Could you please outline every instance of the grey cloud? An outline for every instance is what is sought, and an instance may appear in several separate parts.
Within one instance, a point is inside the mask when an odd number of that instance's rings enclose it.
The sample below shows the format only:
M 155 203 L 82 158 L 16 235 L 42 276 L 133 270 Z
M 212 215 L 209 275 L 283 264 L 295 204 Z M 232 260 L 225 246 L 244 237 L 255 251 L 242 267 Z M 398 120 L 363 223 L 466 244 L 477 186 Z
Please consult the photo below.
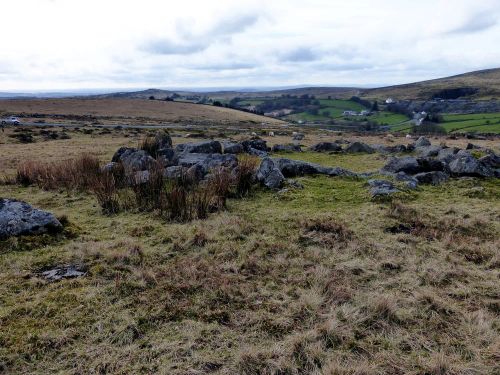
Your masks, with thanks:
M 257 67 L 255 66 L 257 65 L 248 63 L 240 62 L 229 62 L 231 63 L 212 64 L 202 65 L 193 67 L 194 70 L 206 70 L 211 71 L 232 70 L 238 70 L 251 69 Z
M 465 34 L 474 33 L 486 30 L 491 28 L 497 25 L 498 21 L 496 16 L 492 14 L 482 13 L 477 13 L 472 16 L 462 25 L 445 33 L 446 34 Z
M 183 55 L 190 54 L 203 51 L 208 48 L 210 44 L 204 44 L 200 41 L 201 42 L 181 42 L 179 43 L 173 42 L 168 39 L 161 39 L 157 39 L 151 40 L 141 47 L 142 49 L 147 52 L 154 54 L 163 55 Z
M 317 60 L 320 56 L 309 47 L 300 47 L 288 52 L 281 55 L 279 59 L 283 62 L 308 62 Z
M 256 23 L 259 19 L 258 15 L 255 14 L 251 15 L 244 15 L 223 19 L 210 29 L 199 36 L 191 33 L 188 26 L 184 23 L 179 23 L 176 28 L 177 34 L 182 36 L 183 40 L 179 42 L 175 42 L 167 38 L 158 38 L 150 40 L 144 43 L 140 48 L 145 51 L 153 54 L 164 55 L 187 55 L 203 51 L 207 49 L 213 44 L 227 39 L 234 35 L 242 32 Z

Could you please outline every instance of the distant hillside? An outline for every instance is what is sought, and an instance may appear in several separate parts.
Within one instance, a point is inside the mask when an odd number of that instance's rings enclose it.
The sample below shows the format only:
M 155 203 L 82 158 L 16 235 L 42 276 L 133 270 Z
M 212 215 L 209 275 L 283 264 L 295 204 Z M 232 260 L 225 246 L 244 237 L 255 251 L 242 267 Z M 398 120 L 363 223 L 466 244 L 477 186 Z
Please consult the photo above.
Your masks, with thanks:
M 22 99 L 0 100 L 0 115 L 12 114 L 28 118 L 32 117 L 47 118 L 55 117 L 60 118 L 72 118 L 76 116 L 87 116 L 92 119 L 106 121 L 116 121 L 120 123 L 132 123 L 136 124 L 147 123 L 172 123 L 219 125 L 257 124 L 264 123 L 276 125 L 285 124 L 280 120 L 222 107 L 177 102 L 153 100 L 141 100 L 108 98 L 104 99 L 74 98 L 66 99 Z
M 461 98 L 480 99 L 486 100 L 495 98 L 500 99 L 500 68 L 472 72 L 449 77 L 407 84 L 364 90 L 360 96 L 370 98 L 385 99 L 389 97 L 400 100 L 405 99 L 413 99 L 426 100 L 434 98 L 451 99 Z

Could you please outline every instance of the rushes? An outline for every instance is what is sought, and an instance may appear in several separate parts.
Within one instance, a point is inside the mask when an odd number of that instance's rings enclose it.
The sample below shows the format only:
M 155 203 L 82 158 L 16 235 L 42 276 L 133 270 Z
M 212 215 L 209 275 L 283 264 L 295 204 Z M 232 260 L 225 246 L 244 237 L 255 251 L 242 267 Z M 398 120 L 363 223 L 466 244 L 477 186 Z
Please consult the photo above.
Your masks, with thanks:
M 252 186 L 256 162 L 252 157 L 243 159 L 239 167 L 232 171 L 225 168 L 217 168 L 211 171 L 205 180 L 199 181 L 183 173 L 176 179 L 165 179 L 164 174 L 164 165 L 158 161 L 149 170 L 141 172 L 141 176 L 134 175 L 126 176 L 123 166 L 119 163 L 109 168 L 101 168 L 99 160 L 91 155 L 83 155 L 77 158 L 57 163 L 43 163 L 35 161 L 25 162 L 18 167 L 15 182 L 24 186 L 35 185 L 46 190 L 64 189 L 70 191 L 90 192 L 95 196 L 104 214 L 115 214 L 126 208 L 134 208 L 140 211 L 156 213 L 167 220 L 184 222 L 196 219 L 205 219 L 210 213 L 225 209 L 227 197 L 240 197 L 248 194 Z M 143 147 L 157 147 L 157 140 L 147 138 L 143 143 Z

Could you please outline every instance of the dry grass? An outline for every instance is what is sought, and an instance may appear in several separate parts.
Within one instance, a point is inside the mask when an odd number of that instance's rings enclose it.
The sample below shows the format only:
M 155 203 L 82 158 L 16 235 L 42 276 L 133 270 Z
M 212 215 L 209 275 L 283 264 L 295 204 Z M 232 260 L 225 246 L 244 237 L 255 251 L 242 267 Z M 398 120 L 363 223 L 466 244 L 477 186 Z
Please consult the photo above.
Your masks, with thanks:
M 115 121 L 138 123 L 151 122 L 178 122 L 200 124 L 233 124 L 237 123 L 258 124 L 264 122 L 270 124 L 281 125 L 282 121 L 245 112 L 233 110 L 228 108 L 177 102 L 173 102 L 133 99 L 19 99 L 14 100 L 1 100 L 0 105 L 0 112 L 12 113 L 29 117 L 35 114 L 44 115 L 48 118 L 63 119 L 65 115 L 68 120 L 86 121 L 91 122 L 97 120 L 110 122 Z
M 0 185 L 0 195 L 24 200 L 59 216 L 65 215 L 75 228 L 76 237 L 31 240 L 29 247 L 12 246 L 0 256 L 0 367 L 5 373 L 62 373 L 265 374 L 496 374 L 499 370 L 499 306 L 498 279 L 500 275 L 498 181 L 472 179 L 448 182 L 441 187 L 423 186 L 409 201 L 389 204 L 373 203 L 362 181 L 322 177 L 300 178 L 305 188 L 291 191 L 284 197 L 268 191 L 256 190 L 241 199 L 227 198 L 226 208 L 201 220 L 170 223 L 151 213 L 128 208 L 112 216 L 104 216 L 94 197 L 86 193 L 49 191 L 34 186 Z M 40 271 L 60 264 L 79 264 L 87 270 L 86 277 L 51 284 L 40 277 Z M 345 166 L 361 168 L 378 155 L 344 159 Z M 403 223 L 417 229 L 394 234 L 386 229 Z M 465 194 L 473 187 L 480 187 L 486 193 L 472 198 Z M 101 152 L 111 154 L 116 148 L 104 138 Z M 217 191 L 225 191 L 223 175 L 218 177 Z M 28 239 L 18 238 L 19 246 Z

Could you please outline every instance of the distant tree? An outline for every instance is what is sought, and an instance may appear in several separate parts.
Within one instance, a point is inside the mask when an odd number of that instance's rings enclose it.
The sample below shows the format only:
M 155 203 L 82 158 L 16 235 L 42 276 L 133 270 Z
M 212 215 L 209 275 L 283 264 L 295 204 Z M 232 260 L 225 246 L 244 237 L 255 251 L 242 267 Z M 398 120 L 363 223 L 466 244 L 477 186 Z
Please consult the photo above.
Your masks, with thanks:
M 175 100 L 171 97 L 167 97 L 163 100 L 168 101 L 173 101 Z
M 328 98 L 330 101 L 332 99 L 331 95 L 329 95 Z
M 149 95 L 149 100 L 155 100 L 155 96 L 151 95 L 150 97 Z
M 371 108 L 371 111 L 376 112 L 378 112 L 379 111 L 378 102 L 376 101 L 375 100 Z
M 432 113 L 427 116 L 427 120 L 434 123 L 442 123 L 444 120 L 442 115 L 437 113 Z
M 317 108 L 311 108 L 306 111 L 311 115 L 315 115 L 314 116 L 318 115 L 319 112 Z
M 222 106 L 224 105 L 219 101 L 218 100 L 213 102 L 213 106 L 223 107 Z
M 326 117 L 330 117 L 331 114 L 330 111 L 324 111 L 323 110 L 322 115 Z

